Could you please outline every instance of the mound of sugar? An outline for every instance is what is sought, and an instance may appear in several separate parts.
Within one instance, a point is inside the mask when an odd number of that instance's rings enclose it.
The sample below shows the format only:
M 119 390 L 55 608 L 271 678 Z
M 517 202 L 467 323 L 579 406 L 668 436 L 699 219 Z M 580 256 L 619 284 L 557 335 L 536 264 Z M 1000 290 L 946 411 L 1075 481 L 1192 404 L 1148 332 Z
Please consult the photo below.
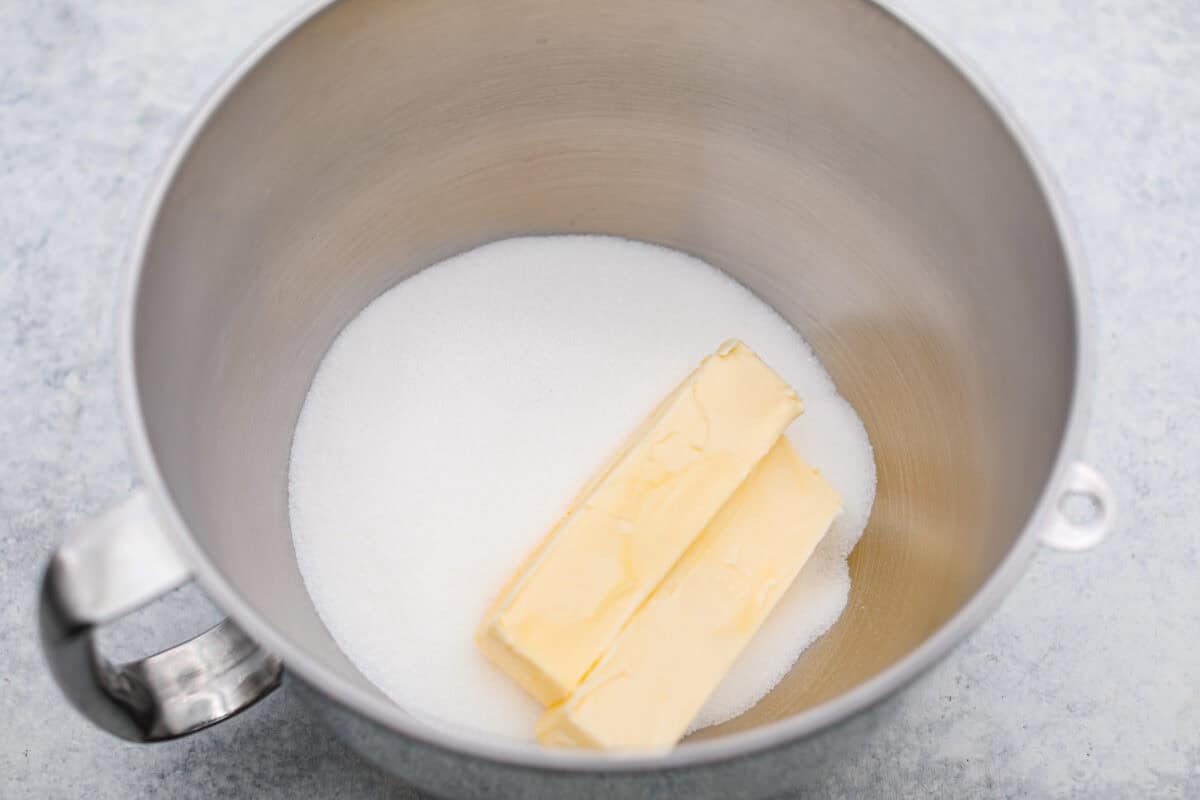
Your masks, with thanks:
M 458 730 L 530 740 L 541 709 L 476 650 L 473 631 L 502 584 L 563 512 L 577 491 L 664 395 L 725 339 L 741 338 L 796 389 L 806 410 L 787 432 L 799 453 L 822 472 L 844 497 L 845 510 L 796 581 L 698 717 L 693 729 L 732 719 L 772 689 L 806 647 L 837 620 L 849 595 L 847 557 L 866 524 L 874 495 L 875 473 L 871 447 L 862 424 L 798 334 L 766 304 L 719 271 L 692 257 L 664 248 L 607 236 L 522 237 L 489 244 L 426 269 L 376 299 L 343 330 L 320 365 L 297 423 L 290 464 L 290 516 L 299 567 L 318 613 L 343 651 L 367 678 L 415 717 Z

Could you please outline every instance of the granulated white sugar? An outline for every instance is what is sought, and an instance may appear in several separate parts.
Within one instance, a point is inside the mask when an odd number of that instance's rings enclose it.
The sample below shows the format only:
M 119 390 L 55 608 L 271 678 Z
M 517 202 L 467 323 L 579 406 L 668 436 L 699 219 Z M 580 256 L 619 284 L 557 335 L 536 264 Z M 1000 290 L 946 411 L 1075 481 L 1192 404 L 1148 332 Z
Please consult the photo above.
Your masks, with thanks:
M 479 653 L 472 637 L 486 609 L 506 580 L 569 505 L 575 494 L 662 397 L 726 339 L 742 339 L 795 388 L 806 408 L 787 433 L 800 454 L 822 472 L 844 498 L 845 511 L 696 721 L 693 729 L 730 719 L 753 705 L 775 685 L 806 647 L 832 625 L 846 604 L 850 584 L 846 559 L 865 526 L 875 493 L 875 465 L 865 429 L 800 336 L 764 302 L 714 268 L 692 257 L 660 247 L 605 236 L 515 238 L 480 247 L 422 271 L 376 299 L 342 331 L 319 367 L 296 427 L 290 470 L 290 516 L 299 566 L 320 617 L 350 660 L 391 699 L 418 718 L 462 730 L 531 741 L 541 708 Z

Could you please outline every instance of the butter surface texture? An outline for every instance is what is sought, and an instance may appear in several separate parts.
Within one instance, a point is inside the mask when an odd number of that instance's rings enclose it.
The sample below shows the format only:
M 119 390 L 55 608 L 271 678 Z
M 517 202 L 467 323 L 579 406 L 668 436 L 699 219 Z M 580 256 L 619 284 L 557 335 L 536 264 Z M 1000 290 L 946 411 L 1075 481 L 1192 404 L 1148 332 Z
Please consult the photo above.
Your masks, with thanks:
M 794 391 L 744 344 L 734 341 L 724 344 L 675 389 L 631 436 L 614 459 L 582 490 L 568 511 L 504 589 L 477 632 L 477 643 L 484 653 L 529 693 L 548 706 L 568 696 L 611 644 L 623 626 L 803 409 Z
M 841 509 L 841 498 L 823 477 L 801 460 L 785 437 L 780 440 L 710 523 L 622 631 L 606 654 L 569 698 L 548 710 L 537 725 L 538 740 L 546 745 L 614 750 L 655 750 L 673 747 L 803 566 Z

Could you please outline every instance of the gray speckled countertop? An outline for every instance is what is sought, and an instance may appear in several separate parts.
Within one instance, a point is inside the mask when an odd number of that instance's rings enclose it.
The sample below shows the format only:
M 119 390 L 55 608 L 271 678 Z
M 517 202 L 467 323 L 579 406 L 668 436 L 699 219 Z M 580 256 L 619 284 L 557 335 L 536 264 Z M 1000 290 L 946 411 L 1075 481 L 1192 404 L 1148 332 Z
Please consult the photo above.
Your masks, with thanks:
M 1028 128 L 1062 183 L 1093 273 L 1100 349 L 1094 411 L 1085 454 L 1114 484 L 1124 514 L 1109 541 L 1082 557 L 1044 551 L 1003 606 L 966 644 L 873 721 L 871 742 L 798 790 L 836 797 L 1200 797 L 1200 514 L 1196 509 L 1200 444 L 1200 5 L 1192 0 L 906 0 L 906 6 L 981 67 Z M 251 712 L 195 737 L 152 747 L 126 745 L 86 725 L 51 686 L 34 641 L 34 589 L 41 565 L 64 528 L 126 492 L 132 481 L 115 404 L 111 332 L 116 281 L 147 188 L 190 109 L 238 54 L 302 0 L 164 4 L 130 0 L 0 2 L 0 797 L 170 797 L 420 796 L 373 771 L 328 737 L 286 687 Z M 110 632 L 111 646 L 132 652 L 179 638 L 217 615 L 198 592 L 186 588 Z

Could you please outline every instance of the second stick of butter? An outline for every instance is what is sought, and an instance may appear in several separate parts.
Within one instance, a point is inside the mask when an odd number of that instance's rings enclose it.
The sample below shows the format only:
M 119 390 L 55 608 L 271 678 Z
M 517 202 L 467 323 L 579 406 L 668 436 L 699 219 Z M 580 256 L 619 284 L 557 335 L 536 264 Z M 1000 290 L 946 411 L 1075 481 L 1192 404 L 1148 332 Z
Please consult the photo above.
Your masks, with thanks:
M 794 391 L 746 345 L 733 340 L 708 357 L 654 412 L 630 438 L 614 460 L 585 487 L 566 514 L 508 584 L 486 616 L 476 638 L 483 652 L 529 693 L 548 706 L 569 695 L 614 639 L 619 631 L 803 408 Z
M 673 747 L 809 559 L 841 508 L 841 498 L 829 483 L 801 459 L 783 436 L 686 552 L 569 698 L 546 712 L 536 728 L 539 741 L 546 745 L 611 750 L 661 751 Z

